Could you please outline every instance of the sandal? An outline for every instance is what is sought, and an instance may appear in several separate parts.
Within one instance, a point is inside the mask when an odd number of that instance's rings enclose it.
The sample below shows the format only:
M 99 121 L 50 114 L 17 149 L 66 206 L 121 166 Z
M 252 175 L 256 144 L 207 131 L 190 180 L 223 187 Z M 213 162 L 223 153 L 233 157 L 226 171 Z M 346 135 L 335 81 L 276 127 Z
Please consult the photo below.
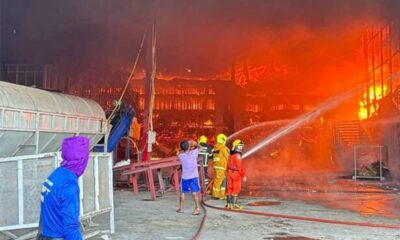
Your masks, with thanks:
M 185 212 L 181 209 L 179 208 L 175 211 L 178 213 L 183 213 Z
M 196 208 L 192 214 L 193 215 L 200 215 L 200 211 L 197 207 L 197 210 Z

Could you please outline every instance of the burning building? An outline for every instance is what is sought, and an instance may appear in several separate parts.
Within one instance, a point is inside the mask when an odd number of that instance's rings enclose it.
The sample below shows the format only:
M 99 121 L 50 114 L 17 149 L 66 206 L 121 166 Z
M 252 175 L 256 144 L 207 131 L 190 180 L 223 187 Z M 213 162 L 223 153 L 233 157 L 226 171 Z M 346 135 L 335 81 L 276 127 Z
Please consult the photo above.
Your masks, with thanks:
M 400 4 L 393 0 L 339 0 L 335 1 L 291 0 L 237 1 L 233 0 L 173 1 L 147 1 L 139 0 L 117 1 L 78 0 L 0 1 L 0 68 L 2 80 L 54 91 L 58 91 L 93 99 L 109 114 L 120 101 L 133 107 L 137 112 L 136 138 L 126 136 L 132 123 L 127 121 L 114 141 L 120 142 L 123 158 L 131 160 L 131 166 L 118 166 L 138 192 L 140 180 L 152 190 L 152 200 L 156 198 L 152 175 L 157 171 L 160 194 L 164 194 L 167 188 L 162 184 L 173 182 L 178 190 L 178 161 L 173 162 L 174 182 L 169 171 L 162 172 L 174 157 L 180 140 L 206 135 L 211 140 L 219 131 L 231 135 L 227 147 L 237 138 L 244 141 L 245 151 L 242 156 L 249 181 L 243 185 L 245 194 L 250 198 L 255 195 L 277 198 L 283 201 L 302 200 L 307 202 L 301 205 L 297 202 L 291 210 L 284 206 L 286 212 L 306 210 L 306 216 L 326 214 L 348 220 L 348 213 L 336 211 L 338 207 L 355 210 L 361 213 L 399 217 L 397 191 L 387 191 L 385 183 L 352 181 L 361 178 L 371 178 L 381 180 L 400 179 L 400 83 L 400 48 L 398 12 Z M 64 109 L 50 109 L 58 112 L 52 117 L 45 111 L 43 117 L 50 126 L 86 126 L 81 114 L 74 115 L 79 121 L 70 125 Z M 10 114 L 8 109 L 0 110 L 0 120 L 8 120 L 12 127 L 17 116 L 27 117 L 19 110 Z M 98 195 L 103 186 L 112 187 L 112 179 L 105 185 L 100 178 L 92 192 L 85 190 L 86 200 Z M 13 144 L 24 151 L 33 147 L 28 141 Z M 287 224 L 259 224 L 258 218 L 251 226 L 282 226 L 288 231 Z M 298 207 L 309 202 L 319 204 L 313 213 L 306 207 Z M 128 220 L 130 207 L 116 212 Z M 89 166 L 95 170 L 105 162 L 97 159 Z M 18 161 L 18 178 L 25 166 Z M 35 141 L 44 141 L 45 145 L 52 145 L 44 138 L 35 137 Z M 161 157 L 161 165 L 148 167 Z M 103 123 L 97 126 L 109 126 L 102 114 Z M 221 224 L 238 222 L 226 220 L 225 215 Z M 333 210 L 321 212 L 321 205 Z M 274 238 L 260 235 L 247 238 Z M 133 57 L 133 70 L 124 67 L 130 65 Z M 39 125 L 33 116 L 27 119 Z M 159 207 L 156 218 L 165 209 Z M 118 146 L 115 151 L 114 160 L 118 158 Z M 13 201 L 21 209 L 22 202 Z M 132 121 L 133 112 L 127 118 Z M 23 193 L 17 199 L 25 199 Z M 316 233 L 313 238 L 323 236 Z
M 290 119 L 315 108 L 316 104 L 324 99 L 318 93 L 310 92 L 285 91 L 284 89 L 276 88 L 266 87 L 258 83 L 250 83 L 245 86 L 244 90 L 246 95 L 246 111 L 248 115 L 248 123 L 251 124 L 258 122 L 278 120 L 283 119 Z
M 164 127 L 182 126 L 182 124 L 188 128 L 194 133 L 200 134 L 205 128 L 211 135 L 218 131 L 232 132 L 242 127 L 244 123 L 244 110 L 245 100 L 243 90 L 238 87 L 231 82 L 211 80 L 206 81 L 198 80 L 189 80 L 181 79 L 165 80 L 157 79 L 155 83 L 155 100 L 153 110 L 155 114 L 155 121 L 165 124 Z M 139 108 L 144 109 L 144 81 L 136 79 L 133 83 L 133 91 L 139 94 Z
M 362 90 L 359 105 L 359 117 L 366 141 L 368 144 L 374 144 L 383 148 L 381 155 L 383 155 L 384 166 L 388 168 L 396 178 L 400 175 L 400 150 L 399 133 L 400 101 L 399 93 L 400 89 L 399 77 L 400 69 L 400 49 L 399 26 L 400 22 L 397 20 L 393 20 L 384 24 L 372 26 L 366 29 L 363 36 L 363 48 L 365 63 L 365 67 L 366 76 L 364 84 L 364 89 Z M 380 159 L 376 155 L 374 159 Z
M 221 131 L 231 134 L 237 131 L 247 125 L 256 123 L 262 121 L 269 121 L 279 119 L 286 119 L 291 118 L 312 109 L 319 96 L 312 94 L 302 94 L 284 93 L 275 91 L 255 83 L 250 83 L 242 87 L 237 86 L 234 82 L 223 80 L 195 80 L 179 79 L 165 80 L 157 79 L 155 85 L 155 100 L 153 109 L 155 113 L 156 122 L 168 128 L 185 125 L 194 134 L 197 136 L 207 132 L 210 137 Z M 143 110 L 144 104 L 144 82 L 141 80 L 135 80 L 133 84 L 133 91 L 139 95 L 139 107 Z

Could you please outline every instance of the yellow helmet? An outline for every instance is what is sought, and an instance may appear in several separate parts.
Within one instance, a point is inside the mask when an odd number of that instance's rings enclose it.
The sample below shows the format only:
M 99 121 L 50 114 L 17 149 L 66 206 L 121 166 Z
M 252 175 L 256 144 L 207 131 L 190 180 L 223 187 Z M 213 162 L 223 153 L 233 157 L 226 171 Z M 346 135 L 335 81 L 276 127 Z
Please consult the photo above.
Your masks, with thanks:
M 227 137 L 225 134 L 221 133 L 217 135 L 217 143 L 226 143 Z
M 242 143 L 242 141 L 238 139 L 237 139 L 233 141 L 232 146 L 232 150 L 238 145 Z
M 241 153 L 243 152 L 244 144 L 240 139 L 236 139 L 232 144 L 232 151 L 240 152 Z
M 201 135 L 199 138 L 199 143 L 207 143 L 207 139 L 208 140 L 206 136 L 205 135 Z

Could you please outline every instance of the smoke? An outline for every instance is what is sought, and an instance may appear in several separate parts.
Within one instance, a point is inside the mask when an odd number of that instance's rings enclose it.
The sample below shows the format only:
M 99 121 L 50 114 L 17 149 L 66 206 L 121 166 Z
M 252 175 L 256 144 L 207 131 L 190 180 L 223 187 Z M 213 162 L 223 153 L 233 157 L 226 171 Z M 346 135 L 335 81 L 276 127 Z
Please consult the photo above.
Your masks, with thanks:
M 261 181 L 272 178 L 284 183 L 287 179 L 297 178 L 306 179 L 309 182 L 313 182 L 313 176 L 325 175 L 325 179 L 330 174 L 336 174 L 344 170 L 339 164 L 332 159 L 330 148 L 331 150 L 330 132 L 328 127 L 317 120 L 293 131 L 280 138 L 279 141 L 272 142 L 259 151 L 244 159 L 247 176 L 253 181 Z M 269 135 L 274 134 L 277 130 L 282 128 L 286 123 L 275 121 L 268 125 L 265 124 L 241 133 L 238 138 L 243 139 L 246 149 L 254 149 L 258 144 L 264 140 L 265 135 Z
M 343 169 L 340 163 L 334 161 L 331 156 L 330 128 L 322 123 L 314 122 L 286 135 L 277 141 L 244 160 L 245 172 L 249 180 L 244 184 L 243 195 L 301 201 L 316 204 L 335 209 L 347 209 L 368 216 L 374 215 L 392 218 L 398 218 L 397 214 L 392 209 L 392 198 L 398 192 L 390 191 L 384 191 L 375 184 L 369 184 L 365 182 L 350 181 L 343 179 L 351 175 L 351 169 Z M 247 131 L 241 134 L 240 138 L 245 140 L 245 147 L 252 148 L 256 143 L 261 141 L 265 134 L 276 131 L 283 124 L 275 121 Z
M 82 73 L 89 68 L 111 72 L 111 70 L 121 66 L 130 64 L 135 56 L 148 20 L 148 4 L 144 1 L 133 1 L 123 0 L 119 1 L 99 0 L 90 0 L 86 1 L 70 0 L 53 1 L 49 0 L 18 1 L 2 1 L 2 45 L 4 63 L 14 63 L 55 64 L 76 74 Z
M 360 34 L 365 26 L 384 21 L 397 11 L 400 4 L 395 1 L 356 0 L 352 1 L 323 1 L 301 0 L 265 1 L 224 0 L 216 1 L 209 0 L 197 1 L 173 0 L 155 1 L 152 9 L 152 1 L 140 0 L 122 0 L 118 1 L 106 0 L 64 0 L 55 2 L 51 0 L 2 1 L 3 52 L 6 62 L 51 63 L 63 66 L 69 71 L 77 74 L 91 68 L 106 71 L 128 66 L 136 52 L 142 35 L 149 21 L 150 12 L 156 12 L 158 31 L 158 70 L 164 75 L 211 78 L 228 71 L 233 61 L 239 63 L 245 61 L 254 66 L 265 64 L 284 66 L 288 73 L 283 77 L 292 85 L 319 83 L 315 86 L 322 89 L 339 89 L 341 85 L 337 82 L 348 82 L 359 77 L 363 70 L 360 61 Z M 275 75 L 252 80 L 267 83 L 282 76 L 278 71 Z M 329 88 L 321 82 L 331 81 Z M 353 76 L 346 80 L 343 76 Z

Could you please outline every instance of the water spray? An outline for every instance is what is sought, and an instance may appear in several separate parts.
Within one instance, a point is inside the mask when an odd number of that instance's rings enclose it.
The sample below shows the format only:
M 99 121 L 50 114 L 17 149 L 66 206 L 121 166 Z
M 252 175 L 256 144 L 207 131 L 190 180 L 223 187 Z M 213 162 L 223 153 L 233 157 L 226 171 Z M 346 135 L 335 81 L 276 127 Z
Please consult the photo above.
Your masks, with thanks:
M 267 126 L 276 125 L 282 125 L 289 122 L 290 120 L 286 119 L 288 120 L 281 120 L 269 121 L 258 123 L 258 124 L 246 127 L 236 132 L 229 136 L 227 140 L 230 140 L 244 132 L 255 129 Z

